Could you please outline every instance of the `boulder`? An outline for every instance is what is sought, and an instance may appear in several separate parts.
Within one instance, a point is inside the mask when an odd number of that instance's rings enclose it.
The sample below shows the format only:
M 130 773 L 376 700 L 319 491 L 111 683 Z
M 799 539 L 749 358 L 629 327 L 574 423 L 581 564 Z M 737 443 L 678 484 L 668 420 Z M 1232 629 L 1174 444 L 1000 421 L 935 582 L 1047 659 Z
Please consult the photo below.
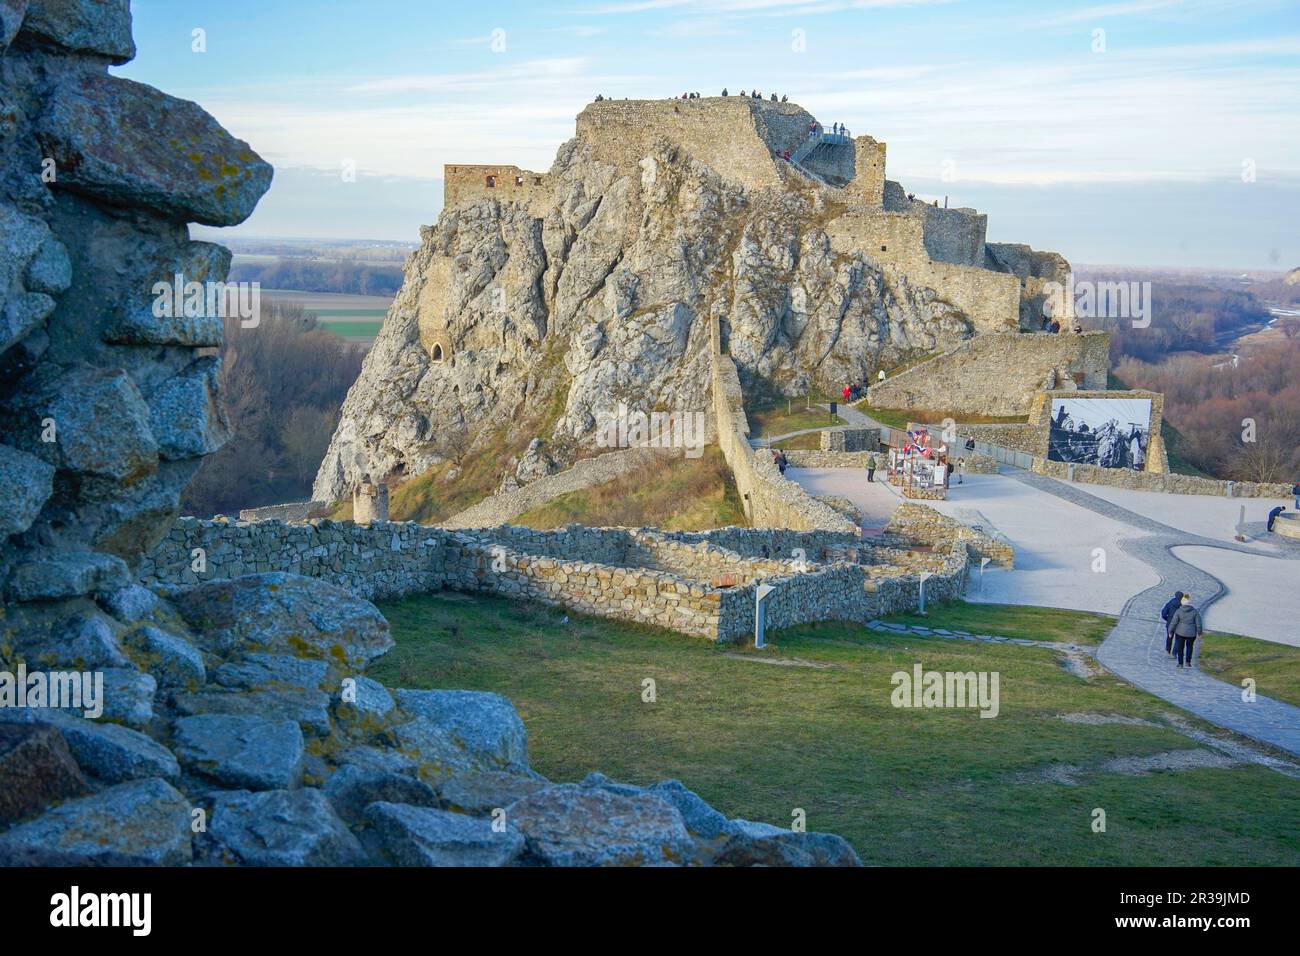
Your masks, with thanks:
M 802 833 L 784 830 L 774 834 L 757 836 L 740 833 L 730 837 L 714 858 L 713 864 L 731 866 L 838 867 L 861 867 L 861 862 L 854 850 L 842 837 L 827 833 Z
M 160 685 L 167 689 L 179 689 L 194 690 L 206 682 L 206 670 L 202 656 L 190 642 L 181 636 L 151 625 L 145 625 L 128 637 L 128 644 L 145 659 L 149 672 L 156 675 Z
M 157 685 L 154 677 L 131 668 L 103 668 L 103 712 L 100 719 L 139 728 L 145 727 L 153 720 L 153 708 Z
M 28 0 L 0 0 L 0 54 L 3 54 L 19 30 L 28 4 Z
M 396 863 L 403 866 L 466 867 L 496 867 L 509 865 L 517 860 L 524 850 L 525 840 L 519 832 L 509 828 L 495 833 L 491 821 L 424 807 L 379 802 L 371 805 L 366 812 L 366 819 Z
M 329 698 L 325 692 L 314 690 L 261 690 L 243 691 L 214 688 L 196 693 L 181 692 L 174 695 L 173 701 L 178 713 L 189 715 L 216 714 L 253 716 L 276 720 L 292 720 L 305 732 L 318 736 L 329 735 L 331 728 L 328 708 Z
M 59 731 L 50 725 L 5 723 L 0 725 L 0 778 L 4 783 L 0 788 L 0 828 L 43 810 L 52 803 L 83 795 L 90 789 Z
M 158 387 L 149 397 L 151 429 L 158 444 L 159 454 L 165 459 L 184 459 L 198 457 L 214 452 L 224 445 L 229 435 L 229 424 L 217 401 L 217 371 L 220 361 L 215 357 L 205 357 L 197 360 Z
M 135 56 L 136 49 L 132 37 L 132 21 L 129 0 L 39 0 L 30 4 L 20 32 L 23 36 L 47 43 L 69 52 L 101 56 L 118 65 L 128 62 Z
M 394 709 L 396 705 L 392 696 L 382 684 L 364 676 L 344 679 L 354 682 L 349 685 L 343 684 L 334 694 L 333 705 L 336 716 L 349 721 L 381 720 L 389 715 Z
M 438 793 L 444 805 L 449 809 L 460 813 L 486 815 L 499 808 L 503 808 L 552 784 L 542 778 L 499 771 L 466 772 L 449 778 L 439 784 Z
M 259 653 L 251 653 L 240 660 L 226 663 L 215 669 L 213 673 L 214 682 L 228 688 L 250 690 L 283 689 L 319 691 L 328 678 L 329 666 L 324 661 L 305 659 L 290 656 Z
M 158 447 L 150 427 L 150 411 L 133 379 L 122 369 L 103 369 L 84 365 L 65 370 L 47 365 L 27 379 L 22 388 L 4 401 L 0 409 L 7 423 L 52 421 L 55 441 L 44 441 L 44 428 L 26 427 L 14 433 L 24 438 L 16 443 L 62 469 L 94 483 L 83 491 L 96 497 L 119 494 L 122 486 L 132 486 L 157 471 Z
M 0 709 L 0 723 L 49 724 L 60 731 L 72 755 L 83 772 L 107 783 L 119 783 L 131 780 L 159 777 L 174 782 L 180 775 L 179 765 L 170 751 L 143 733 L 117 724 L 92 721 L 64 711 L 45 708 Z
M 190 802 L 162 779 L 149 779 L 120 784 L 94 795 L 66 802 L 31 821 L 18 825 L 0 836 L 0 858 L 25 851 L 40 851 L 46 865 L 101 863 L 173 866 L 187 865 L 192 859 Z
M 37 137 L 47 156 L 54 157 L 59 172 L 58 187 L 79 191 L 111 205 L 149 208 L 178 222 L 193 221 L 212 226 L 236 225 L 246 219 L 271 183 L 272 169 L 246 143 L 231 136 L 199 105 L 172 97 L 150 87 L 117 77 L 89 72 L 69 73 L 56 87 L 48 110 L 40 116 Z
M 95 552 L 66 552 L 28 561 L 16 567 L 10 579 L 9 589 L 13 599 L 22 602 L 75 597 L 101 590 L 120 588 L 129 582 L 129 572 L 124 562 L 116 556 Z
M 19 644 L 26 657 L 29 668 L 36 666 L 82 670 L 97 670 L 107 668 L 129 668 L 131 663 L 123 651 L 110 619 L 96 612 L 75 614 L 56 625 L 49 639 L 36 646 L 31 646 L 31 642 L 20 639 Z
M 525 728 L 513 705 L 507 698 L 495 693 L 458 690 L 399 690 L 395 691 L 399 708 L 443 732 L 481 769 L 528 770 L 527 749 Z
M 100 606 L 115 618 L 124 623 L 135 623 L 151 615 L 157 607 L 158 600 L 152 591 L 137 584 L 129 584 L 123 587 L 99 593 L 95 598 Z
M 4 445 L 0 445 L 0 486 L 6 490 L 0 497 L 0 542 L 8 535 L 21 533 L 29 528 L 53 492 L 54 468 L 35 456 Z
M 291 789 L 297 786 L 302 772 L 304 740 L 298 725 L 294 720 L 276 720 L 244 715 L 204 714 L 176 719 L 174 730 L 174 752 L 184 767 L 221 785 L 234 788 L 260 790 Z
M 566 784 L 546 788 L 506 807 L 506 823 L 526 837 L 529 853 L 550 866 L 652 865 L 680 863 L 688 859 L 695 847 L 680 814 L 670 803 L 651 793 L 625 797 L 602 789 Z
M 256 866 L 347 866 L 364 864 L 367 860 L 359 842 L 335 813 L 326 797 L 318 790 L 305 788 L 296 790 L 279 789 L 261 792 L 238 791 L 214 793 L 207 836 L 219 859 Z
M 713 808 L 695 793 L 676 780 L 669 780 L 654 784 L 648 791 L 659 796 L 674 806 L 681 815 L 688 830 L 697 837 L 706 840 L 711 840 L 730 833 L 729 822 L 725 815 Z
M 326 582 L 281 572 L 275 572 L 206 583 L 190 589 L 176 607 L 196 633 L 196 640 L 204 650 L 222 656 L 260 652 L 322 660 L 355 669 L 394 646 L 387 622 L 372 604 Z
M 353 765 L 344 765 L 331 775 L 323 790 L 341 817 L 349 821 L 360 821 L 370 803 L 389 802 L 425 807 L 440 807 L 439 796 L 428 783 L 401 771 L 376 771 Z

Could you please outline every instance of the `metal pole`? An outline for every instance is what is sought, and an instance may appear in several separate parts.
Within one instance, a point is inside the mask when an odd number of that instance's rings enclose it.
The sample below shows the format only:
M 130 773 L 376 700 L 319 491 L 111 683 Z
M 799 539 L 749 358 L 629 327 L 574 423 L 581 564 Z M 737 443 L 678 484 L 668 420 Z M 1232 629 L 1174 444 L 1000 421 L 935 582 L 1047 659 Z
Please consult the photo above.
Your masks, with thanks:
M 755 590 L 755 649 L 764 649 L 766 646 L 764 638 L 765 625 L 764 616 L 764 600 L 775 588 L 769 585 L 760 583 Z

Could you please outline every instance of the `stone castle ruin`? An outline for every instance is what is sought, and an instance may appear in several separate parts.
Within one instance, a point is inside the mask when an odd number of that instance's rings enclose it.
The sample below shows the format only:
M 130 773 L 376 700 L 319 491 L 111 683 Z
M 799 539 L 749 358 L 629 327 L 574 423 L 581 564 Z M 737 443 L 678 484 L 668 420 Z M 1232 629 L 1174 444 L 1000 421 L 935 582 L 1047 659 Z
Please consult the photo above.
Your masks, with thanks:
M 650 409 L 702 410 L 710 407 L 709 324 L 715 320 L 745 388 L 764 387 L 796 395 L 815 385 L 829 390 L 923 358 L 986 342 L 985 374 L 972 379 L 960 362 L 930 381 L 931 392 L 950 386 L 984 390 L 986 404 L 1006 390 L 987 387 L 1011 372 L 1016 382 L 1002 406 L 1028 415 L 1035 391 L 1065 382 L 1088 388 L 1105 387 L 1106 334 L 1073 335 L 1066 315 L 1061 336 L 1041 334 L 1045 283 L 1065 280 L 1070 267 L 1060 255 L 986 241 L 985 215 L 915 200 L 886 175 L 886 144 L 871 137 L 831 134 L 798 105 L 734 96 L 690 100 L 612 100 L 590 103 L 577 117 L 575 137 L 560 147 L 551 169 L 541 174 L 508 165 L 450 165 L 445 168 L 445 208 L 408 262 L 406 279 L 353 391 L 313 489 L 313 500 L 331 503 L 347 496 L 358 477 L 356 458 L 415 477 L 436 463 L 439 430 L 466 427 L 480 440 L 501 427 L 529 430 L 557 470 L 577 459 L 602 413 L 620 401 Z

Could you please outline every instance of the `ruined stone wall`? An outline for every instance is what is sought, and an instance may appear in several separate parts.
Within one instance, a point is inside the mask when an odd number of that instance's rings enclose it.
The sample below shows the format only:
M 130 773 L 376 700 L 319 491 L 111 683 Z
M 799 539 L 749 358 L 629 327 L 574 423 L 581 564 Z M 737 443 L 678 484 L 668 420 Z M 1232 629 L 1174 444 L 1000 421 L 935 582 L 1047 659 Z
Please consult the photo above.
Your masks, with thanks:
M 713 413 L 718 443 L 736 482 L 748 518 L 754 527 L 781 527 L 803 530 L 825 529 L 851 531 L 853 525 L 832 509 L 808 495 L 801 487 L 782 477 L 768 449 L 753 449 L 748 442 L 749 427 L 743 408 L 743 394 L 734 360 L 722 353 L 719 322 L 716 316 L 710 320 L 711 378 Z
M 933 260 L 926 246 L 926 220 L 919 204 L 913 204 L 915 211 L 899 212 L 853 208 L 827 223 L 825 228 L 834 251 L 846 255 L 859 253 L 895 271 L 910 283 L 934 289 L 938 298 L 959 308 L 968 316 L 977 332 L 990 333 L 1019 329 L 1021 286 L 1017 278 L 1007 273 L 989 271 L 981 266 L 956 264 Z
M 935 261 L 981 268 L 985 267 L 985 238 L 987 227 L 987 216 L 969 208 L 945 208 L 923 203 L 916 203 L 923 217 L 924 242 L 928 254 Z
M 897 508 L 886 526 L 887 531 L 915 541 L 943 546 L 958 542 L 977 558 L 988 557 L 995 563 L 1008 568 L 1014 567 L 1014 548 L 1008 540 L 990 529 L 977 529 L 926 506 L 905 501 Z
M 800 468 L 850 468 L 865 469 L 868 462 L 874 458 L 878 466 L 883 465 L 886 460 L 882 452 L 876 451 L 837 452 L 833 451 L 792 449 L 786 452 L 787 461 L 790 466 Z
M 464 202 L 487 198 L 492 198 L 502 202 L 514 202 L 529 205 L 535 200 L 542 200 L 542 205 L 551 198 L 551 187 L 545 175 L 525 170 L 513 165 L 476 165 L 444 164 L 444 206 L 449 208 Z
M 937 410 L 958 409 L 966 413 L 1005 417 L 1030 414 L 1036 395 L 1048 387 L 1055 387 L 1058 379 L 1078 377 L 1082 389 L 1105 389 L 1109 364 L 1109 333 L 1060 334 L 1010 332 L 977 336 L 949 352 L 911 368 L 869 389 L 869 404 L 884 408 L 926 408 Z M 948 408 L 935 409 L 941 403 Z
M 873 208 L 882 208 L 884 201 L 887 149 L 887 145 L 868 135 L 854 137 L 854 178 L 844 189 L 856 200 Z
M 1240 498 L 1270 498 L 1286 503 L 1291 500 L 1290 485 L 1285 483 L 1237 482 L 1164 472 L 1135 472 L 1130 469 L 1108 468 L 1075 463 L 1072 476 L 1075 482 L 1173 494 L 1207 495 Z M 1034 472 L 1067 481 L 1070 473 L 1068 464 L 1036 457 L 1031 465 Z
M 929 597 L 959 593 L 966 571 L 967 549 L 939 542 L 936 554 L 862 544 L 853 533 L 739 529 L 692 533 L 572 526 L 552 532 L 510 526 L 457 532 L 408 522 L 369 525 L 321 520 L 304 525 L 183 518 L 142 562 L 141 579 L 148 584 L 186 586 L 276 570 L 321 579 L 373 601 L 445 589 L 489 593 L 565 607 L 579 612 L 656 625 L 714 640 L 739 640 L 753 633 L 753 588 L 761 581 L 776 586 L 779 595 L 768 618 L 770 628 L 828 619 L 861 622 L 916 606 L 920 573 L 939 576 L 926 584 Z
M 682 145 L 695 160 L 711 167 L 726 178 L 752 189 L 780 187 L 783 183 L 778 158 L 787 148 L 792 152 L 807 136 L 813 117 L 799 106 L 735 96 L 682 100 L 610 100 L 590 103 L 577 117 L 577 136 L 592 149 L 594 158 L 614 166 L 622 174 L 638 174 L 637 163 L 650 152 L 659 136 Z
M 882 451 L 881 438 L 881 430 L 877 428 L 843 428 L 822 431 L 819 439 L 821 451 L 843 452 Z

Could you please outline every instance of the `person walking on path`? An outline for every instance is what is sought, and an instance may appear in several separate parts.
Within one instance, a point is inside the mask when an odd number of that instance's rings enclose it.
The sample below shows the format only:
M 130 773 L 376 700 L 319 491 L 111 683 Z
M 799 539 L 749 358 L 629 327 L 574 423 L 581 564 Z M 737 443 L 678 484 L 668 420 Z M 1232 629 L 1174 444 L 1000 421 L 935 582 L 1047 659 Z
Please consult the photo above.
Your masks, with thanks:
M 1169 622 L 1172 615 L 1179 605 L 1184 595 L 1182 591 L 1176 591 L 1174 595 L 1163 607 L 1161 611 L 1161 617 L 1166 636 L 1165 646 L 1167 655 L 1172 655 L 1172 645 L 1173 637 Z
M 1192 667 L 1193 647 L 1196 640 L 1203 632 L 1203 621 L 1201 613 L 1191 603 L 1190 595 L 1184 594 L 1177 609 L 1171 615 L 1169 623 L 1169 632 L 1173 635 L 1174 651 L 1178 668 Z
M 959 485 L 963 484 L 965 461 L 964 457 L 959 457 L 956 466 L 957 482 Z
M 845 404 L 850 403 L 851 393 L 851 386 L 846 384 L 843 389 L 843 397 Z
M 1300 479 L 1291 487 L 1291 493 L 1294 499 L 1294 506 L 1297 511 L 1300 511 Z
M 883 368 L 878 371 L 877 381 L 883 383 L 886 378 L 886 374 Z
M 867 479 L 869 483 L 874 482 L 874 474 L 877 467 L 877 463 L 874 455 L 870 455 L 866 463 L 867 473 Z

